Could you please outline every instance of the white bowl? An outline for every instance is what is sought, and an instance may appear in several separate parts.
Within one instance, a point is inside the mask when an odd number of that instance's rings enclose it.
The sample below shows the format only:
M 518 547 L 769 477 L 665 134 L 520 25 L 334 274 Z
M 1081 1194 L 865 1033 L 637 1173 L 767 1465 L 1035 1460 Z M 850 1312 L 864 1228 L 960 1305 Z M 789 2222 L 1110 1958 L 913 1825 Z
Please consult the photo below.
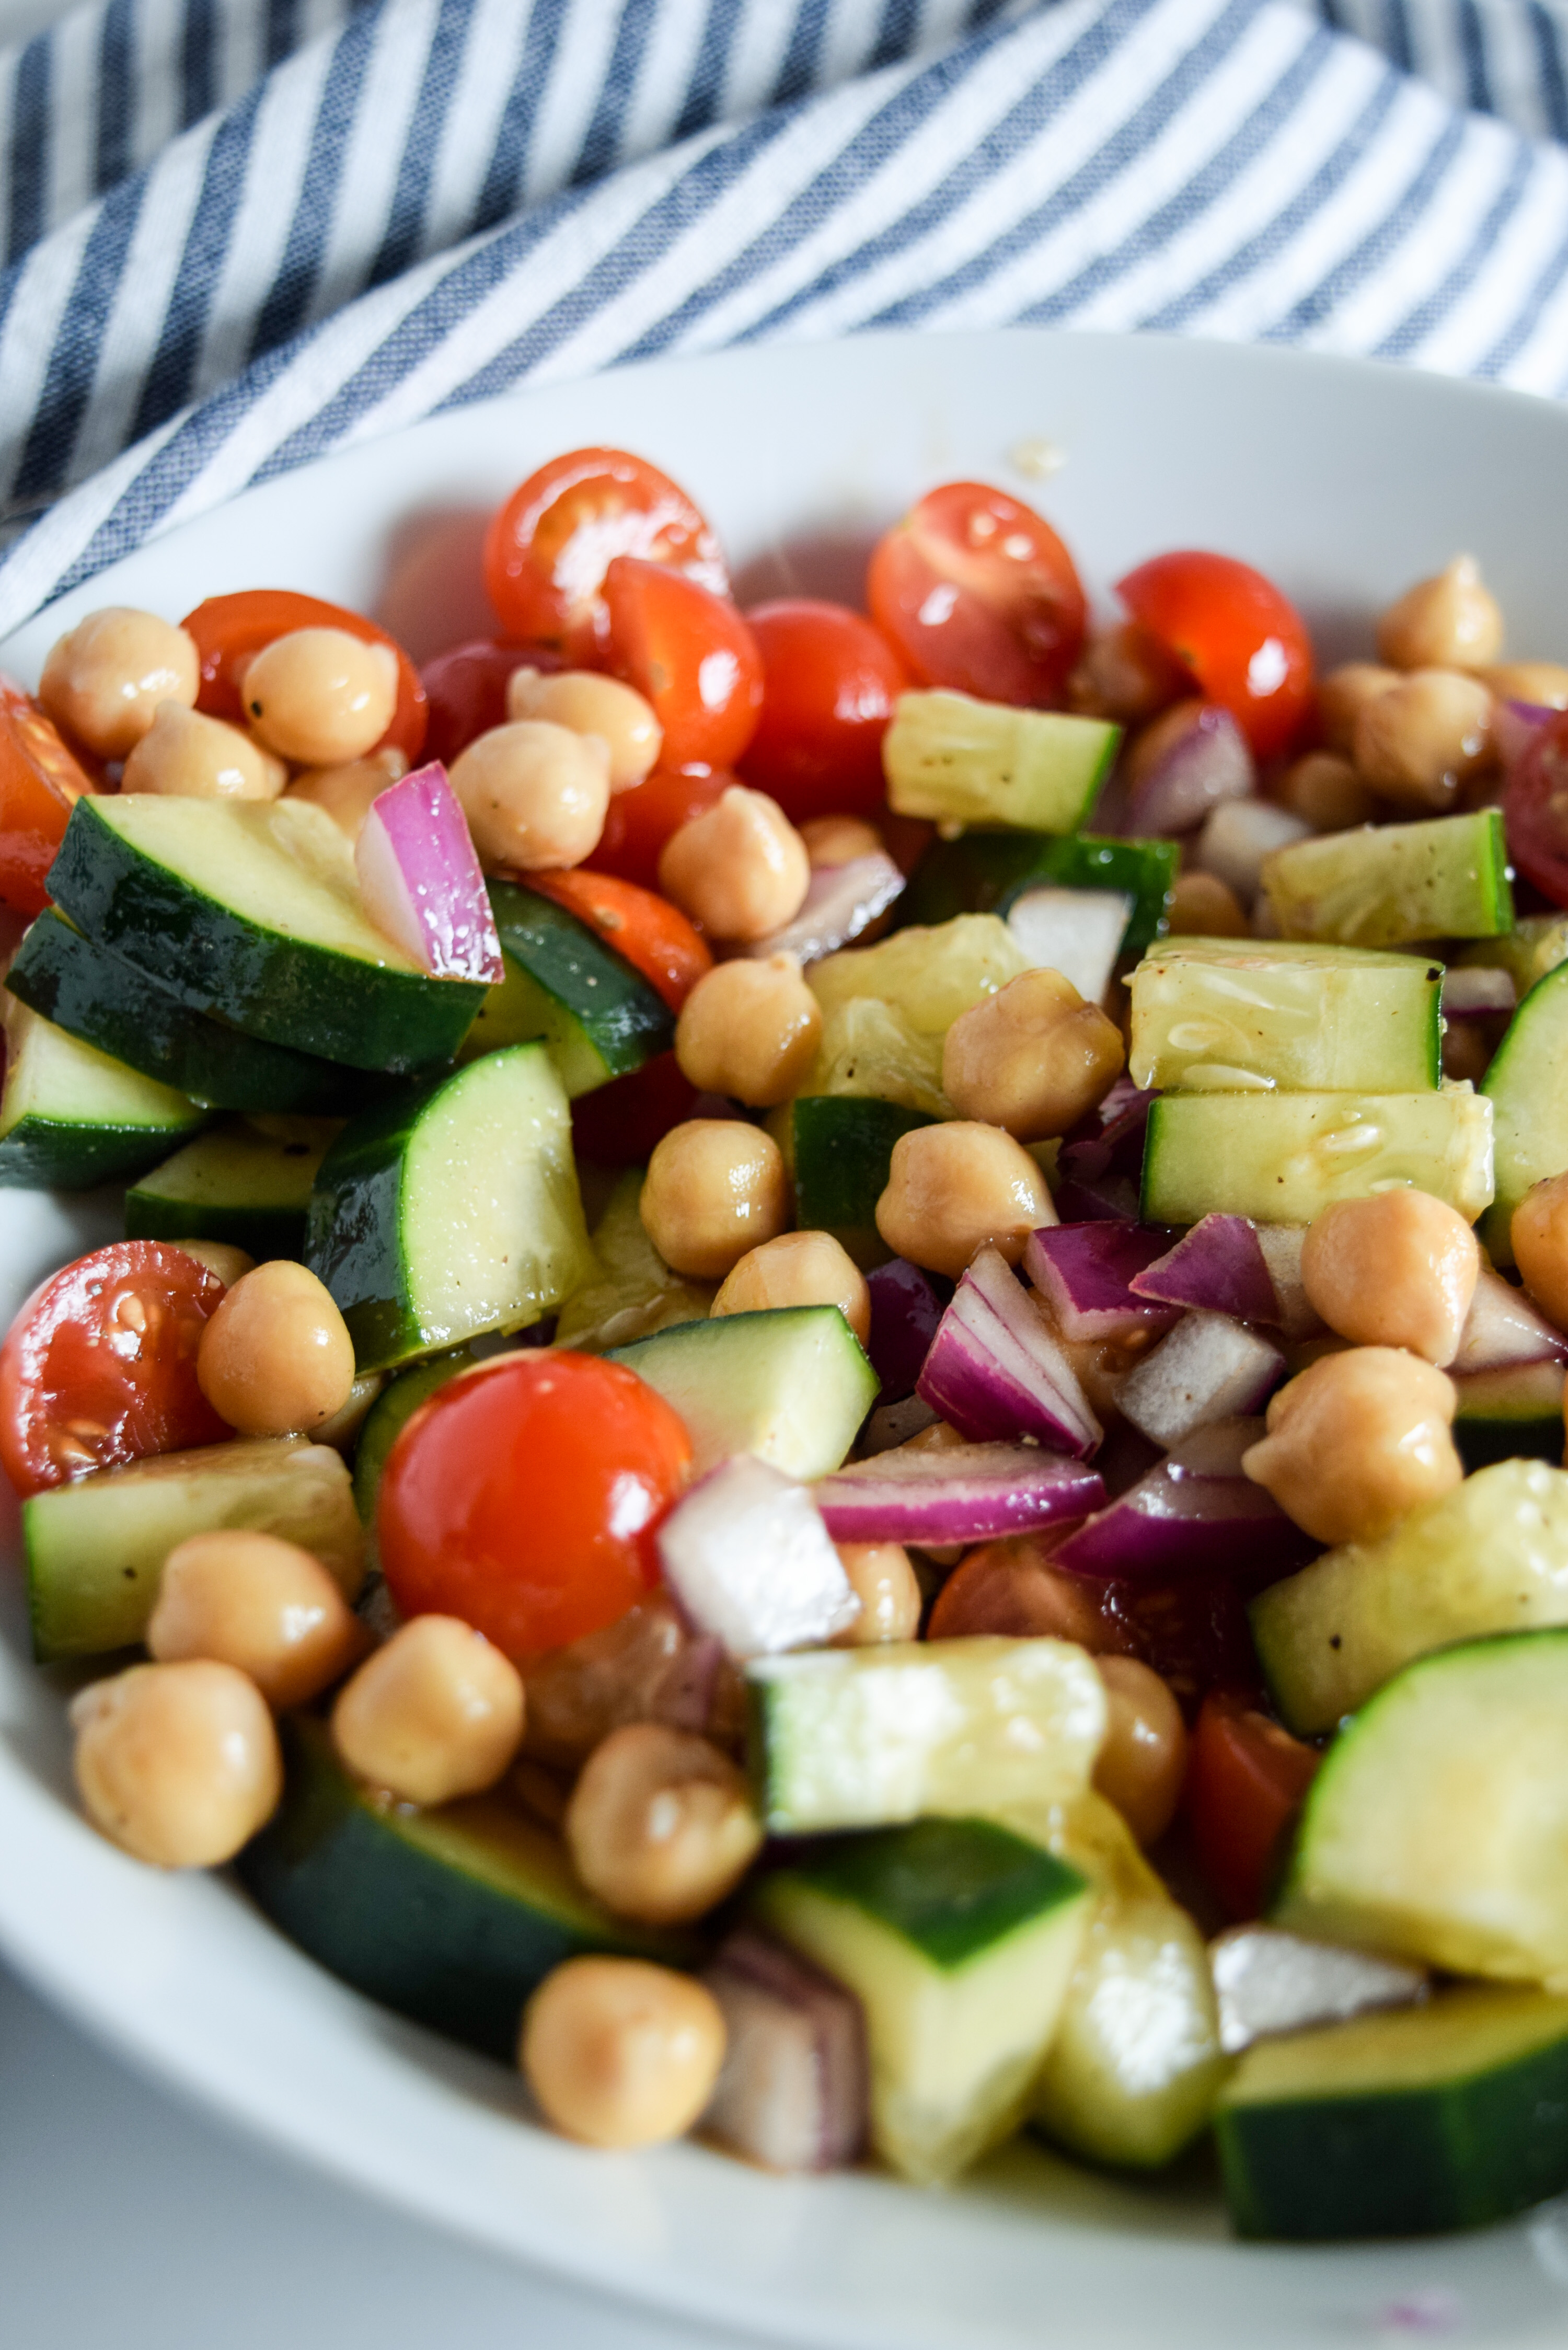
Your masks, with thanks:
M 1560 2345 L 1568 2333 L 1568 2220 L 1553 2208 L 1472 2238 L 1315 2251 L 1234 2244 L 1201 2164 L 1151 2189 L 1103 2178 L 1021 2145 L 954 2192 L 926 2195 L 869 2174 L 775 2180 L 689 2145 L 639 2158 L 592 2156 L 534 2128 L 509 2074 L 378 2011 L 294 1951 L 223 1878 L 159 1877 L 99 1841 L 71 1806 L 60 1691 L 29 1665 L 19 1581 L 0 1586 L 0 1949 L 44 1991 L 129 2057 L 308 2159 L 458 2231 L 613 2292 L 799 2343 L 934 2350 L 1048 2344 L 1080 2350 L 1298 2350 L 1451 2331 L 1468 2345 Z M 1568 472 L 1568 411 L 1486 388 L 1287 351 L 1021 332 L 749 350 L 610 374 L 464 409 L 264 485 L 99 576 L 0 647 L 0 663 L 31 681 L 53 637 L 84 609 L 133 601 L 177 617 L 204 595 L 260 584 L 294 586 L 383 612 L 422 654 L 486 626 L 472 565 L 482 514 L 535 464 L 566 447 L 604 441 L 643 452 L 687 484 L 718 525 L 748 598 L 792 588 L 854 595 L 868 541 L 919 492 L 945 477 L 985 477 L 1038 502 L 1065 534 L 1097 592 L 1139 557 L 1179 545 L 1217 546 L 1259 564 L 1301 600 L 1331 659 L 1368 647 L 1370 615 L 1406 584 L 1469 548 L 1500 595 L 1518 654 L 1568 655 L 1568 567 L 1558 509 Z M 115 1200 L 72 1203 L 0 1193 L 0 1309 L 56 1264 L 119 1231 Z M 1040 479 L 1042 443 L 1064 462 Z

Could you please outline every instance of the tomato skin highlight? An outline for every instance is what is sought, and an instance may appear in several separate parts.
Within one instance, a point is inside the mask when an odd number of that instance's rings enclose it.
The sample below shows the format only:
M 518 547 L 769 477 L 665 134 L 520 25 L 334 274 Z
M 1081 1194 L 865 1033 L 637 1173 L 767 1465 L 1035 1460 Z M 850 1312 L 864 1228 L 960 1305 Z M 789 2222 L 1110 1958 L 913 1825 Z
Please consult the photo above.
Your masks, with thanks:
M 1272 1870 L 1281 1842 L 1319 1767 L 1322 1757 L 1236 1693 L 1214 1691 L 1205 1699 L 1191 1742 L 1182 1800 L 1200 1870 L 1228 1914 L 1239 1922 L 1260 1917 L 1268 1895 Z
M 195 707 L 202 712 L 236 723 L 245 723 L 238 676 L 251 658 L 279 637 L 306 628 L 337 628 L 365 642 L 385 644 L 396 654 L 399 666 L 398 695 L 392 720 L 375 749 L 395 748 L 415 765 L 425 744 L 428 717 L 427 696 L 418 671 L 392 637 L 361 615 L 325 600 L 293 590 L 256 589 L 208 598 L 186 616 L 181 624 L 195 639 L 201 659 L 201 681 Z
M 1314 663 L 1309 633 L 1295 607 L 1262 574 L 1230 556 L 1201 550 L 1182 550 L 1154 557 L 1126 576 L 1116 588 L 1129 613 L 1179 662 L 1207 700 L 1230 710 L 1259 758 L 1286 751 L 1302 733 L 1313 709 Z
M 1502 801 L 1509 856 L 1521 873 L 1554 905 L 1568 908 L 1568 712 L 1544 723 L 1512 766 Z
M 98 787 L 65 743 L 51 721 L 20 687 L 0 674 L 0 901 L 24 916 L 36 915 L 47 902 L 47 878 L 77 797 Z
M 454 647 L 426 662 L 420 672 L 429 706 L 424 757 L 449 764 L 478 736 L 507 722 L 506 687 L 513 671 L 525 665 L 551 672 L 564 666 L 560 653 L 551 647 L 497 639 L 477 639 Z
M 224 1295 L 224 1284 L 195 1259 L 165 1243 L 126 1241 L 93 1252 L 47 1280 L 22 1306 L 0 1350 L 0 1462 L 19 1497 L 156 1453 L 220 1442 L 233 1432 L 206 1401 L 196 1381 L 196 1357 L 203 1326 Z
M 885 791 L 880 748 L 897 698 L 909 681 L 901 661 L 868 619 L 843 606 L 810 598 L 787 598 L 757 607 L 745 615 L 763 660 L 763 695 L 758 727 L 738 767 L 742 781 L 771 795 L 796 824 L 820 815 L 844 813 L 866 816 L 882 814 Z
M 639 785 L 612 797 L 601 837 L 584 869 L 616 875 L 652 890 L 657 889 L 659 859 L 666 842 L 687 823 L 711 806 L 737 778 L 732 772 L 699 764 L 688 768 L 658 767 Z
M 932 490 L 877 544 L 867 570 L 867 599 L 872 619 L 918 682 L 1017 706 L 1051 705 L 1059 700 L 1084 643 L 1087 602 L 1069 550 L 1045 520 L 1026 504 L 982 483 L 957 482 Z
M 633 556 L 617 556 L 605 574 L 603 595 L 610 626 L 602 665 L 645 695 L 662 727 L 661 761 L 667 765 L 732 766 L 753 738 L 763 702 L 763 663 L 750 629 L 736 607 L 691 578 Z
M 657 990 L 670 1009 L 678 1012 L 698 980 L 713 966 L 712 953 L 688 918 L 658 893 L 616 877 L 580 869 L 531 874 L 527 886 L 568 910 L 594 930 Z
M 413 1414 L 388 1457 L 378 1504 L 378 1545 L 389 1588 L 403 1615 L 435 1612 L 457 1615 L 518 1662 L 608 1626 L 655 1586 L 659 1574 L 654 1529 L 686 1482 L 692 1448 L 683 1422 L 667 1403 L 626 1367 L 568 1351 L 531 1349 L 493 1358 L 441 1388 Z

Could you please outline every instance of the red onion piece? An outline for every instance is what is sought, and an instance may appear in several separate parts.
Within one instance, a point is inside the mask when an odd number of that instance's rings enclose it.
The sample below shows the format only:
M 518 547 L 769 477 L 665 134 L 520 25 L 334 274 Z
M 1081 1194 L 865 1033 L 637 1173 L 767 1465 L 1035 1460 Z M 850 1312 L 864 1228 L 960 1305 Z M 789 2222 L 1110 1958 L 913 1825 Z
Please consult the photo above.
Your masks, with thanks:
M 1128 837 L 1184 834 L 1202 824 L 1213 807 L 1224 801 L 1250 796 L 1256 788 L 1255 768 L 1246 740 L 1228 710 L 1204 703 L 1195 708 L 1186 729 L 1170 743 L 1131 795 L 1125 829 Z
M 1302 1256 L 1307 1227 L 1303 1224 L 1258 1224 L 1255 1234 L 1275 1294 L 1276 1312 L 1271 1318 L 1287 1339 L 1299 1340 L 1323 1335 L 1326 1327 L 1307 1297 L 1302 1275 Z
M 802 908 L 790 923 L 738 951 L 748 958 L 764 959 L 780 952 L 791 953 L 804 966 L 855 941 L 892 905 L 907 886 L 900 868 L 887 852 L 876 851 L 836 867 L 814 868 Z
M 1262 1419 L 1244 1417 L 1204 1428 L 1178 1446 L 1120 1499 L 1067 1535 L 1052 1552 L 1052 1566 L 1097 1580 L 1149 1582 L 1193 1574 L 1224 1572 L 1263 1584 L 1303 1564 L 1318 1548 L 1241 1469 L 1241 1455 L 1265 1433 Z
M 491 906 L 464 816 L 440 762 L 432 762 L 390 785 L 373 800 L 356 843 L 355 858 L 364 908 L 373 923 L 433 977 L 451 976 L 493 984 L 504 977 L 504 968 Z
M 1176 1320 L 1179 1308 L 1151 1302 L 1146 1295 L 1135 1294 L 1137 1275 L 1167 1250 L 1168 1233 L 1133 1222 L 1101 1219 L 1045 1227 L 1032 1234 L 1023 1252 L 1023 1268 L 1049 1307 L 1056 1326 L 1069 1342 L 1100 1342 L 1165 1330 Z
M 1511 1013 L 1517 1003 L 1517 991 L 1512 975 L 1504 970 L 1481 966 L 1449 967 L 1441 983 L 1441 1008 L 1445 1016 L 1472 1016 Z
M 904 1260 L 896 1258 L 867 1275 L 872 1306 L 867 1355 L 880 1379 L 882 1400 L 890 1402 L 912 1394 L 942 1316 L 943 1305 L 929 1274 Z
M 1255 1226 L 1249 1218 L 1213 1212 L 1193 1226 L 1168 1252 L 1147 1264 L 1128 1284 L 1135 1295 L 1185 1307 L 1196 1307 L 1228 1315 L 1242 1321 L 1273 1323 L 1279 1319 L 1279 1304 Z
M 1494 1272 L 1482 1267 L 1455 1360 L 1448 1367 L 1452 1375 L 1463 1376 L 1531 1362 L 1568 1362 L 1568 1341 L 1540 1312 L 1530 1298 Z
M 727 2036 L 723 2066 L 702 2123 L 707 2131 L 747 2158 L 777 2171 L 822 2171 L 852 2163 L 864 2146 L 868 2115 L 869 2074 L 863 2011 L 854 1995 L 799 1956 L 744 1927 L 726 1939 L 702 1979 L 723 2012 Z
M 1085 1516 L 1103 1502 L 1105 1486 L 1097 1471 L 1076 1460 L 1030 1444 L 978 1443 L 888 1452 L 837 1471 L 815 1488 L 816 1503 L 835 1543 L 897 1541 L 937 1547 L 1026 1532 Z
M 719 1638 L 729 1656 L 738 1659 L 824 1643 L 853 1622 L 860 1606 L 809 1491 L 756 1456 L 747 1454 L 725 1461 L 690 1489 L 664 1520 L 656 1537 L 665 1579 L 693 1625 Z
M 1560 714 L 1554 708 L 1510 699 L 1494 705 L 1491 721 L 1491 741 L 1506 772 L 1511 769 L 1543 727 Z
M 1125 1076 L 1117 1079 L 1097 1108 L 1064 1139 L 1058 1160 L 1062 1173 L 1088 1183 L 1110 1173 L 1137 1179 L 1141 1174 L 1145 1133 L 1149 1108 L 1156 1096 L 1153 1088 L 1138 1088 Z
M 981 1442 L 992 1438 L 1030 1437 L 1082 1458 L 1093 1453 L 1104 1435 L 1070 1362 L 1037 1306 L 993 1246 L 980 1250 L 944 1315 L 917 1383 L 917 1393 L 963 1436 Z
M 1169 1446 L 1214 1423 L 1258 1412 L 1284 1371 L 1284 1358 L 1276 1348 L 1231 1315 L 1193 1309 L 1120 1381 L 1116 1400 L 1124 1416 L 1153 1441 Z

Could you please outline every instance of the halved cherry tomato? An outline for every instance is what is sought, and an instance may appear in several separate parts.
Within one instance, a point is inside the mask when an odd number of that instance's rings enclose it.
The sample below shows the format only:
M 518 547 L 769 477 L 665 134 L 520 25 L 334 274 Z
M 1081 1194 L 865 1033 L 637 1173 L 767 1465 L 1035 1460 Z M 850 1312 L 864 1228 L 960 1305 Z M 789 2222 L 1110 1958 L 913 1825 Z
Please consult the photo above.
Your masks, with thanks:
M 1568 716 L 1566 712 L 1545 723 L 1515 762 L 1507 785 L 1502 802 L 1509 853 L 1520 872 L 1555 905 L 1568 908 Z
M 672 1050 L 574 1100 L 571 1107 L 574 1148 L 576 1157 L 604 1167 L 642 1166 L 665 1135 L 691 1116 L 698 1097 L 696 1089 L 681 1073 Z
M 596 666 L 607 639 L 609 623 L 600 591 L 608 565 L 617 556 L 630 556 L 675 570 L 722 597 L 730 586 L 717 540 L 705 518 L 679 485 L 647 462 L 620 451 L 595 447 L 566 452 L 535 472 L 516 489 L 491 522 L 484 550 L 485 588 L 503 627 L 514 636 L 560 645 L 572 661 Z
M 526 664 L 549 672 L 563 667 L 562 655 L 552 647 L 482 638 L 449 650 L 424 664 L 420 674 L 430 704 L 423 756 L 450 764 L 473 739 L 506 722 L 506 685 L 514 671 Z
M 754 608 L 745 615 L 764 665 L 763 700 L 757 729 L 739 767 L 743 781 L 773 795 L 794 822 L 833 812 L 871 815 L 881 812 L 885 795 L 880 747 L 897 697 L 910 681 L 898 658 L 870 622 L 846 607 L 809 598 L 789 598 Z
M 204 713 L 237 723 L 244 717 L 238 677 L 253 656 L 280 637 L 306 628 L 337 628 L 365 641 L 388 645 L 399 662 L 399 692 L 392 720 L 377 748 L 397 748 L 414 764 L 425 744 L 428 714 L 426 691 L 415 668 L 396 640 L 366 617 L 337 605 L 291 589 L 254 589 L 205 599 L 181 624 L 195 639 L 201 659 L 201 681 L 196 707 Z
M 609 623 L 603 665 L 641 692 L 652 705 L 662 727 L 662 759 L 667 765 L 732 766 L 754 734 L 763 698 L 763 664 L 750 629 L 734 605 L 687 576 L 633 556 L 617 556 L 605 573 L 603 593 Z
M 670 1009 L 678 1012 L 699 978 L 713 965 L 712 952 L 684 914 L 658 894 L 614 876 L 576 869 L 556 872 L 535 872 L 528 877 L 528 887 L 561 904 L 601 934 L 607 943 L 655 987 Z
M 0 1349 L 0 1464 L 21 1496 L 151 1454 L 219 1442 L 233 1433 L 203 1398 L 196 1380 L 196 1356 L 204 1325 L 224 1295 L 224 1285 L 197 1260 L 168 1243 L 137 1240 L 110 1244 L 74 1263 L 42 1284 L 24 1305 Z
M 602 837 L 587 862 L 589 869 L 618 875 L 651 889 L 657 888 L 659 858 L 669 837 L 713 804 L 736 779 L 730 772 L 700 764 L 688 768 L 656 768 L 641 785 L 612 797 Z
M 1311 712 L 1314 683 L 1313 650 L 1305 624 L 1293 606 L 1263 575 L 1234 558 L 1202 550 L 1167 553 L 1138 567 L 1117 583 L 1117 592 L 1131 615 L 1182 665 L 1206 699 L 1231 711 L 1260 758 L 1289 749 Z
M 51 721 L 20 687 L 0 674 L 0 902 L 26 916 L 36 915 L 47 902 L 46 880 L 77 796 L 96 790 L 94 782 L 66 745 Z
M 529 1350 L 497 1357 L 440 1389 L 411 1417 L 389 1453 L 378 1503 L 377 1530 L 380 1560 L 393 1599 L 404 1615 L 435 1611 L 460 1617 L 519 1661 L 614 1623 L 659 1582 L 654 1530 L 685 1482 L 692 1449 L 684 1423 L 660 1396 L 620 1364 L 562 1350 Z
M 1058 700 L 1083 644 L 1087 604 L 1073 559 L 1060 537 L 1033 508 L 986 484 L 959 481 L 929 492 L 876 546 L 867 573 L 867 598 L 873 620 L 920 682 L 1015 705 L 1048 705 Z
M 1322 1759 L 1317 1751 L 1299 1741 L 1240 1695 L 1215 1691 L 1205 1700 L 1192 1737 L 1182 1801 L 1199 1866 L 1216 1897 L 1233 1919 L 1243 1920 L 1260 1916 L 1268 1893 L 1270 1875 L 1283 1833 L 1302 1803 Z

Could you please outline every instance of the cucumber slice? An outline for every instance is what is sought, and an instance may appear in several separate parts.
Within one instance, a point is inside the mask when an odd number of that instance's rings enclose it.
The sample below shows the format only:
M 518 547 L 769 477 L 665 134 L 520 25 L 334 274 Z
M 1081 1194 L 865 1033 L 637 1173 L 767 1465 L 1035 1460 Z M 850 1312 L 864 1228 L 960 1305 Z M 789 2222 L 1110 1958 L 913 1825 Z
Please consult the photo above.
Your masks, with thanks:
M 1297 1932 L 1418 1960 L 1456 1973 L 1563 1984 L 1568 1976 L 1568 1629 L 1548 1629 L 1492 1638 L 1439 1650 L 1404 1668 L 1341 1731 L 1308 1792 L 1273 1921 Z
M 412 1366 L 391 1378 L 374 1401 L 362 1427 L 354 1459 L 353 1491 L 356 1508 L 366 1531 L 367 1553 L 372 1565 L 376 1562 L 375 1526 L 376 1503 L 387 1459 L 397 1438 L 421 1402 L 481 1358 L 465 1346 Z
M 1308 1223 L 1328 1204 L 1405 1183 L 1429 1192 L 1473 1221 L 1490 1203 L 1493 1194 L 1491 1104 L 1465 1087 L 1447 1086 L 1436 1092 L 1406 1094 L 1296 1093 L 1180 1094 L 1161 1096 L 1150 1107 L 1146 1141 L 1140 1212 L 1144 1222 L 1189 1226 L 1213 1211 L 1239 1214 L 1264 1223 Z
M 880 1390 L 877 1377 L 837 1306 L 814 1305 L 747 1313 L 677 1326 L 611 1351 L 608 1358 L 628 1365 L 667 1399 L 686 1423 L 692 1443 L 695 1476 L 740 1453 L 753 1452 L 788 1474 L 810 1482 L 840 1466 Z
M 1107 722 L 1059 712 L 1030 710 L 975 699 L 961 692 L 940 690 L 900 694 L 882 746 L 889 804 L 898 815 L 945 821 L 1013 826 L 1044 833 L 1071 834 L 1082 824 L 1113 760 L 1122 730 Z
M 21 1511 L 34 1652 L 39 1661 L 106 1653 L 140 1640 L 155 1601 L 164 1559 L 176 1544 L 194 1534 L 234 1528 L 270 1532 L 309 1550 L 327 1566 L 350 1599 L 358 1594 L 362 1574 L 362 1540 L 347 1466 L 337 1451 L 298 1436 L 231 1442 L 150 1457 L 35 1494 Z
M 865 2012 L 871 2072 L 871 2137 L 877 2153 L 902 2175 L 926 2184 L 950 2178 L 1015 2127 L 1066 1995 L 1093 1897 L 1083 1877 L 1053 1855 L 989 1822 L 922 1820 L 909 1826 L 836 1839 L 809 1858 L 763 1878 L 754 1900 L 766 1925 L 859 1997 Z
M 801 1097 L 791 1105 L 788 1157 L 792 1165 L 800 1227 L 875 1237 L 875 1207 L 888 1180 L 893 1147 L 902 1134 L 933 1121 L 927 1113 L 872 1097 Z
M 587 926 L 564 908 L 524 887 L 493 879 L 487 885 L 506 970 L 506 978 L 489 990 L 462 1046 L 461 1058 L 532 1039 L 544 1039 L 569 1098 L 575 1098 L 670 1050 L 674 1037 L 674 1016 L 650 984 Z
M 1373 827 L 1299 841 L 1274 852 L 1262 865 L 1263 888 L 1282 937 L 1373 947 L 1448 938 L 1484 938 L 1510 931 L 1514 920 L 1501 811 L 1490 806 L 1472 813 L 1387 827 Z
M 306 1223 L 306 1261 L 331 1291 L 353 1336 L 359 1371 L 389 1367 L 492 1331 L 510 1332 L 530 1325 L 558 1305 L 593 1270 L 573 1159 L 568 1109 L 561 1083 L 542 1043 L 500 1049 L 361 1116 L 340 1133 L 318 1170 Z
M 1277 1088 L 1297 1091 L 1394 1093 L 1436 1090 L 1440 1080 L 1442 965 L 1415 957 L 1329 945 L 1178 940 L 1152 951 L 1132 974 L 1129 1076 L 1141 1087 L 1223 1090 Z
M 963 1816 L 1012 1804 L 1065 1803 L 1085 1793 L 1106 1732 L 1104 1684 L 1085 1650 L 1058 1639 L 977 1637 L 843 1649 L 819 1649 L 753 1660 L 747 1668 L 751 1765 L 761 1811 L 772 1834 L 801 1835 L 910 1820 L 920 1815 Z
M 1568 1473 L 1538 1461 L 1509 1460 L 1479 1471 L 1441 1498 L 1415 1509 L 1376 1542 L 1342 1545 L 1260 1594 L 1250 1609 L 1254 1641 L 1273 1697 L 1288 1727 L 1298 1735 L 1317 1736 L 1361 1704 L 1410 1661 L 1445 1646 L 1485 1635 L 1568 1624 Z
M 587 1952 L 627 1953 L 679 1964 L 692 1956 L 691 1943 L 612 1918 L 577 1884 L 560 1843 L 497 1795 L 483 1795 L 424 1812 L 390 1804 L 352 1780 L 337 1761 L 324 1723 L 300 1715 L 284 1722 L 286 1791 L 279 1812 L 240 1856 L 238 1872 L 255 1902 L 291 1939 L 355 1989 L 415 2021 L 508 2062 L 514 2062 L 522 2007 L 540 1981 L 564 1960 Z
M 192 1010 L 131 964 L 88 940 L 50 907 L 30 926 L 7 972 L 5 985 L 24 1003 L 57 1026 L 131 1068 L 210 1107 L 267 1112 L 346 1114 L 359 1099 L 359 1079 L 342 1066 L 241 1033 Z
M 1522 999 L 1535 983 L 1568 958 L 1568 915 L 1554 913 L 1519 917 L 1511 931 L 1497 938 L 1480 941 L 1463 949 L 1454 960 L 1457 968 L 1501 968 L 1514 979 L 1517 998 Z
M 901 923 L 940 924 L 963 912 L 998 911 L 1005 920 L 1020 899 L 1042 884 L 1082 893 L 1101 892 L 1131 900 L 1117 951 L 1122 957 L 1141 955 L 1165 930 L 1167 909 L 1180 859 L 1174 840 L 1105 838 L 1088 835 L 1053 839 L 1024 832 L 974 829 L 951 841 L 932 840 L 917 865 L 899 909 Z
M 370 921 L 361 907 L 351 845 L 323 810 L 296 798 L 262 805 L 140 795 L 83 797 L 76 805 L 50 875 L 50 894 L 80 931 L 140 969 L 184 1003 L 255 1037 L 362 1068 L 410 1073 L 446 1060 L 457 1050 L 486 993 L 482 983 L 427 976 Z
M 1568 1062 L 1568 962 L 1538 980 L 1516 1009 L 1480 1087 L 1493 1108 L 1496 1196 L 1480 1234 L 1496 1265 L 1513 1264 L 1511 1215 L 1533 1183 L 1568 1170 L 1568 1089 L 1562 1077 Z
M 5 1079 L 0 1099 L 0 1186 L 81 1190 L 134 1176 L 161 1159 L 173 1143 L 202 1124 L 207 1113 L 196 1104 L 57 1027 L 12 997 L 5 1013 Z
M 144 1177 L 126 1194 L 125 1211 L 127 1237 L 158 1239 L 202 1238 L 242 1247 L 259 1261 L 303 1255 L 307 1209 L 313 1183 L 327 1147 L 339 1129 L 339 1121 L 278 1118 L 265 1121 L 234 1120 L 202 1135 Z
M 1562 1364 L 1539 1362 L 1456 1377 L 1454 1382 L 1459 1400 L 1452 1437 L 1469 1472 L 1504 1460 L 1523 1457 L 1561 1464 L 1564 1451 L 1564 1372 Z
M 706 1319 L 718 1285 L 684 1279 L 668 1268 L 646 1234 L 639 1213 L 643 1170 L 633 1169 L 620 1175 L 591 1238 L 599 1272 L 566 1300 L 558 1320 L 555 1343 L 581 1352 L 600 1353 L 679 1324 Z
M 1493 2222 L 1568 2187 L 1568 2000 L 1544 1991 L 1464 1986 L 1440 1992 L 1428 2004 L 1260 2043 L 1241 2059 L 1220 2101 L 1215 2128 L 1225 2190 L 1234 2225 L 1242 2236 L 1302 2241 L 1416 2235 Z

